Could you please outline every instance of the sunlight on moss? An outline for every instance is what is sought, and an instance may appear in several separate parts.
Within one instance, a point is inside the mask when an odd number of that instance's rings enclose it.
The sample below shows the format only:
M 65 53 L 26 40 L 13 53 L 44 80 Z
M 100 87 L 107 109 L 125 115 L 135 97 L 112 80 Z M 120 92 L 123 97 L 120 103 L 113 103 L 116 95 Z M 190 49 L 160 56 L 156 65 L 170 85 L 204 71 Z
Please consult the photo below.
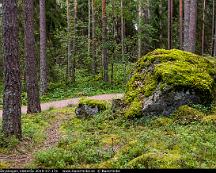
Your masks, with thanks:
M 151 95 L 156 89 L 160 83 L 160 89 L 165 89 L 168 85 L 174 89 L 180 89 L 178 88 L 186 89 L 190 89 L 192 88 L 203 93 L 202 97 L 210 98 L 206 100 L 212 101 L 213 97 L 215 85 L 214 82 L 214 77 L 216 74 L 216 62 L 209 58 L 205 58 L 194 54 L 189 52 L 185 52 L 180 50 L 174 49 L 172 50 L 158 49 L 149 53 L 145 56 L 139 59 L 136 65 L 135 70 L 127 85 L 126 92 L 124 100 L 128 105 L 128 107 L 133 107 L 133 101 L 136 100 L 136 104 L 139 101 L 143 102 L 143 97 L 147 97 Z M 131 115 L 129 116 L 125 115 L 128 117 L 132 117 Z M 133 116 L 136 117 L 136 115 Z

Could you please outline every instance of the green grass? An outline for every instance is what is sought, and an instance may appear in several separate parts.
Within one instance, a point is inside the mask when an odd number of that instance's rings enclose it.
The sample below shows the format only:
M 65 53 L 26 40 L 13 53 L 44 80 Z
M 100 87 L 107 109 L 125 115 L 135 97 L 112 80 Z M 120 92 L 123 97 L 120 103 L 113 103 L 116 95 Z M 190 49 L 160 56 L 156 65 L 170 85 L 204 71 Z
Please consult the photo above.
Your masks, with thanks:
M 40 151 L 35 154 L 35 160 L 32 167 L 53 168 L 216 168 L 216 142 L 215 138 L 216 134 L 216 115 L 213 113 L 205 117 L 199 121 L 192 121 L 186 125 L 178 122 L 174 116 L 170 117 L 145 117 L 141 119 L 132 120 L 128 120 L 122 116 L 118 115 L 113 116 L 110 109 L 100 114 L 99 114 L 92 118 L 83 120 L 79 119 L 74 116 L 72 119 L 61 126 L 61 130 L 63 135 L 57 146 L 44 151 Z M 70 109 L 71 113 L 73 113 L 74 109 Z M 60 109 L 58 114 L 61 114 Z
M 125 85 L 123 81 L 124 72 L 124 68 L 122 64 L 115 64 L 114 73 L 114 80 L 112 84 L 103 82 L 101 77 L 102 75 L 100 74 L 96 76 L 92 76 L 87 72 L 83 70 L 77 70 L 76 77 L 76 82 L 73 84 L 66 84 L 66 83 L 63 78 L 62 81 L 54 83 L 50 83 L 48 91 L 45 95 L 41 97 L 41 102 L 46 102 L 65 99 L 75 97 L 87 96 L 91 96 L 101 94 L 121 93 L 124 92 Z M 22 96 L 22 104 L 25 105 L 27 104 L 27 93 L 23 91 Z M 1 83 L 0 86 L 0 109 L 2 108 L 3 100 L 2 102 L 3 87 Z M 129 75 L 133 66 L 133 64 L 129 64 L 127 67 L 127 75 Z

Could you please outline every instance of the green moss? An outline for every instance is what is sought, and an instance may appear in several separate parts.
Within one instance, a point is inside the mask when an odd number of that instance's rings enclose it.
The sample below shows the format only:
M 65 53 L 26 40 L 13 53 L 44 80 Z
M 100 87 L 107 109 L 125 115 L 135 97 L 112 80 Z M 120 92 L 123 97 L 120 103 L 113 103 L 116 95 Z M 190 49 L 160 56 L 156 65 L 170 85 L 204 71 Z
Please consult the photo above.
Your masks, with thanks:
M 98 110 L 106 110 L 107 106 L 107 102 L 106 101 L 96 100 L 86 98 L 82 98 L 81 100 L 80 98 L 80 103 L 78 104 L 86 105 L 94 107 L 96 106 L 100 109 Z
M 174 89 L 193 89 L 201 93 L 203 97 L 210 99 L 205 99 L 211 101 L 213 98 L 214 90 L 215 86 L 214 77 L 216 74 L 216 61 L 211 58 L 202 57 L 191 53 L 175 49 L 172 50 L 158 49 L 149 53 L 145 56 L 139 59 L 136 65 L 133 75 L 129 81 L 127 85 L 125 97 L 125 101 L 129 106 L 132 105 L 134 100 L 143 100 L 143 97 L 147 97 L 151 95 L 155 90 L 160 83 L 160 89 L 162 90 L 169 86 Z
M 211 115 L 203 117 L 202 121 L 207 123 L 212 122 L 216 123 L 216 115 L 214 114 L 215 115 Z
M 10 165 L 8 163 L 4 162 L 0 162 L 0 169 L 5 169 L 10 167 Z
M 177 153 L 173 154 L 169 153 L 155 152 L 156 153 L 152 152 L 152 153 L 151 152 L 142 155 L 132 160 L 128 163 L 127 167 L 132 168 L 176 168 L 180 167 L 179 165 L 180 155 Z
M 182 106 L 180 106 L 174 113 L 175 118 L 175 122 L 179 123 L 180 124 L 188 124 L 195 121 L 201 121 L 203 119 L 204 115 L 205 114 L 197 110 L 186 105 Z
M 153 127 L 157 127 L 168 126 L 172 124 L 173 123 L 173 119 L 172 118 L 164 117 L 160 117 L 156 119 L 149 124 Z
M 140 116 L 142 112 L 142 102 L 137 100 L 134 100 L 130 105 L 125 111 L 125 116 L 128 118 L 132 118 Z

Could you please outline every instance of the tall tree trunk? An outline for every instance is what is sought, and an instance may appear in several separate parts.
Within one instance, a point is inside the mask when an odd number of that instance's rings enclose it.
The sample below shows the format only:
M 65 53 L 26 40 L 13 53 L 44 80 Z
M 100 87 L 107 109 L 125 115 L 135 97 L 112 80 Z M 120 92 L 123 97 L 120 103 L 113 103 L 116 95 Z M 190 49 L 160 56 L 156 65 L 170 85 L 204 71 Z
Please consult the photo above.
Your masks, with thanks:
M 47 90 L 48 86 L 47 68 L 46 55 L 46 25 L 45 4 L 45 0 L 40 0 L 40 92 L 42 96 Z
M 179 0 L 179 40 L 180 46 L 179 44 L 180 49 L 183 49 L 183 1 L 181 0 Z
M 108 69 L 108 61 L 107 48 L 106 44 L 107 40 L 107 23 L 106 8 L 106 0 L 102 0 L 102 45 L 103 43 L 102 53 L 103 69 L 103 79 L 105 82 L 109 82 Z
M 124 7 L 123 0 L 121 0 L 121 40 L 122 54 L 122 61 L 124 65 L 124 82 L 126 82 L 126 62 L 125 57 L 124 42 L 125 31 L 124 16 Z
M 72 46 L 71 37 L 71 29 L 70 14 L 70 0 L 66 0 L 67 12 L 67 34 L 68 34 L 67 38 L 68 40 L 67 42 L 68 46 L 67 44 L 68 48 L 67 63 L 67 72 L 66 70 L 67 81 L 70 82 L 71 80 L 71 68 L 72 64 L 71 59 Z
M 36 113 L 41 112 L 40 102 L 39 93 L 38 83 L 37 72 L 36 60 L 35 55 L 35 48 L 34 29 L 34 20 L 33 16 L 34 8 L 33 2 L 34 4 L 34 0 L 26 0 L 24 1 L 25 9 L 25 23 L 24 27 L 25 35 L 25 47 L 26 67 L 26 74 L 27 96 L 28 102 L 27 109 L 27 113 Z
M 142 11 L 141 0 L 138 0 L 138 58 L 140 58 L 142 54 L 142 47 L 141 49 L 142 45 L 141 32 L 141 27 L 142 15 Z
M 7 136 L 11 136 L 15 135 L 17 138 L 21 139 L 22 135 L 21 124 L 21 84 L 20 71 L 19 62 L 18 39 L 18 29 L 17 6 L 17 0 L 3 0 L 3 30 L 4 64 L 4 85 L 3 108 L 3 133 Z
M 190 18 L 190 0 L 184 0 L 184 37 L 183 44 L 183 48 L 185 51 L 189 51 L 189 34 Z
M 93 59 L 92 66 L 93 74 L 96 75 L 97 73 L 97 67 L 96 52 L 96 46 L 95 42 L 96 43 L 95 28 L 95 0 L 92 0 L 92 61 Z
M 216 56 L 216 21 L 214 22 L 215 27 L 214 27 L 214 48 L 213 48 L 213 56 Z M 216 20 L 216 19 L 215 19 Z
M 197 14 L 197 0 L 191 0 L 190 9 L 190 19 L 189 34 L 189 51 L 191 52 L 195 52 L 196 42 L 196 30 Z
M 88 56 L 91 57 L 91 51 L 90 53 L 91 49 L 91 0 L 88 0 Z
M 204 51 L 205 47 L 204 48 L 205 44 L 204 46 L 205 42 L 205 14 L 206 4 L 206 0 L 203 0 L 203 9 L 202 24 L 202 55 L 204 55 Z
M 114 63 L 115 51 L 115 47 L 116 41 L 115 43 L 116 39 L 116 21 L 115 6 L 115 0 L 112 0 L 112 19 L 113 21 L 112 26 L 113 24 L 112 29 L 113 36 L 114 44 L 112 51 L 112 55 L 111 66 L 111 83 L 113 83 L 114 79 Z
M 77 25 L 77 19 L 78 5 L 77 0 L 74 0 L 74 24 L 73 39 L 73 44 L 72 53 L 73 51 L 72 55 L 72 59 L 71 74 L 71 81 L 74 82 L 75 82 L 75 77 L 76 69 L 75 71 L 76 65 L 76 58 L 75 60 L 76 54 L 76 41 Z
M 215 38 L 215 1 L 213 0 L 213 4 L 212 15 L 213 16 L 212 19 L 212 45 L 211 43 L 212 46 L 212 50 L 211 55 L 214 56 L 214 52 Z
M 172 23 L 173 13 L 172 15 L 173 11 L 173 0 L 168 0 L 168 49 L 172 49 Z
M 162 33 L 163 27 L 162 20 L 160 17 L 160 24 L 159 22 L 160 27 L 159 25 L 160 29 L 160 32 L 161 30 L 159 37 L 160 45 L 161 49 L 163 46 L 163 31 Z M 160 0 L 159 7 L 159 16 L 162 16 L 163 14 L 163 0 Z

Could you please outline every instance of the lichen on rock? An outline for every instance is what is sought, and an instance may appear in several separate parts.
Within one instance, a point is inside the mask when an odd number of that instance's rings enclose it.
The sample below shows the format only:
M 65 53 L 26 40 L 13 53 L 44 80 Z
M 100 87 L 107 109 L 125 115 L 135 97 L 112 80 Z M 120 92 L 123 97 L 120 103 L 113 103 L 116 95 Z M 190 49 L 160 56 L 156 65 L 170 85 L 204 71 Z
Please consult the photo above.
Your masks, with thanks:
M 214 96 L 215 90 L 216 68 L 216 61 L 210 60 L 207 58 L 183 51 L 175 49 L 172 50 L 158 49 L 139 59 L 132 76 L 128 83 L 124 100 L 127 105 L 125 112 L 125 115 L 130 118 L 147 115 L 171 115 L 176 109 L 182 105 L 201 104 L 206 105 L 212 103 Z

